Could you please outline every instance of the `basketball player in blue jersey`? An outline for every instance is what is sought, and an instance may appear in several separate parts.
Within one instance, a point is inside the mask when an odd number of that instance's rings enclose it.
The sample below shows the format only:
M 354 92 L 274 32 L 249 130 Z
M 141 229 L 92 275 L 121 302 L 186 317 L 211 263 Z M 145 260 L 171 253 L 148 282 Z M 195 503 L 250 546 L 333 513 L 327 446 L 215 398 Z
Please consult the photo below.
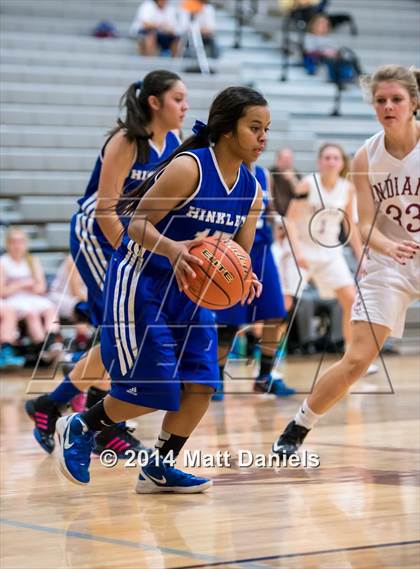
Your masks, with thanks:
M 218 382 L 217 349 L 217 333 L 213 312 L 190 301 L 183 291 L 187 288 L 187 276 L 195 277 L 194 267 L 202 262 L 188 251 L 204 234 L 234 239 L 248 252 L 252 248 L 257 220 L 262 204 L 262 193 L 258 183 L 243 162 L 253 162 L 259 157 L 265 145 L 270 116 L 266 101 L 261 94 L 247 87 L 228 87 L 216 97 L 209 112 L 208 125 L 196 124 L 195 135 L 189 138 L 162 167 L 153 180 L 149 180 L 127 200 L 121 199 L 119 209 L 130 221 L 120 247 L 112 257 L 107 275 L 106 292 L 107 298 L 101 344 L 104 363 L 112 378 L 111 393 L 86 412 L 61 418 L 57 423 L 60 445 L 59 460 L 62 471 L 73 482 L 86 485 L 90 479 L 89 466 L 94 434 L 105 427 L 161 409 L 167 411 L 156 445 L 157 452 L 141 470 L 136 488 L 137 493 L 171 492 L 190 493 L 202 492 L 211 485 L 211 481 L 182 472 L 167 461 L 176 457 L 205 413 Z M 261 286 L 254 273 L 248 299 L 250 303 L 261 291 Z
M 174 131 L 181 128 L 188 107 L 186 87 L 177 74 L 160 70 L 149 73 L 142 81 L 131 84 L 120 102 L 126 114 L 118 122 L 105 143 L 97 160 L 84 196 L 79 201 L 79 211 L 72 217 L 70 239 L 71 251 L 78 269 L 88 289 L 88 298 L 92 323 L 96 326 L 101 325 L 104 308 L 104 285 L 107 268 L 114 249 L 120 245 L 123 223 L 116 213 L 114 206 L 120 196 L 137 188 L 157 169 L 159 163 L 167 159 L 181 142 Z M 88 391 L 87 405 L 88 409 L 105 396 L 109 388 L 109 379 L 102 362 L 99 346 L 95 346 L 75 367 L 51 393 L 26 402 L 26 410 L 35 422 L 34 434 L 41 447 L 49 453 L 53 452 L 55 425 L 60 413 L 60 408 L 69 402 L 73 396 L 93 385 Z M 128 449 L 142 449 L 139 442 L 125 425 L 115 425 L 104 431 L 97 437 L 95 452 L 99 454 L 106 446 L 123 455 Z
M 272 237 L 272 232 L 269 220 L 270 210 L 270 174 L 265 168 L 248 164 L 248 168 L 254 175 L 262 188 L 263 202 L 263 208 L 257 222 L 255 240 L 250 254 L 253 269 L 263 285 L 262 295 L 249 305 L 237 305 L 229 309 L 218 311 L 216 316 L 219 327 L 219 364 L 220 384 L 217 393 L 213 396 L 213 400 L 223 400 L 223 373 L 227 355 L 233 340 L 238 330 L 239 326 L 262 321 L 264 325 L 261 343 L 261 362 L 260 371 L 254 385 L 254 391 L 258 393 L 271 393 L 278 396 L 290 396 L 296 391 L 289 387 L 280 379 L 274 379 L 270 376 L 276 360 L 276 353 L 287 312 L 284 306 L 283 297 L 277 271 L 271 251 Z

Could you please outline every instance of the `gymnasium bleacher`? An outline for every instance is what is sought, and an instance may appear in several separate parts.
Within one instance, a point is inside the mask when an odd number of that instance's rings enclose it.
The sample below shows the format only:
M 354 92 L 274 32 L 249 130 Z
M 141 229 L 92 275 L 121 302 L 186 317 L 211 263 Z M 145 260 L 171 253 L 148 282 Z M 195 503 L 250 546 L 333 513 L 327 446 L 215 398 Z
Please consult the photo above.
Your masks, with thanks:
M 1 217 L 4 224 L 15 223 L 24 226 L 31 238 L 31 249 L 39 255 L 47 272 L 53 272 L 68 249 L 68 222 L 75 209 L 77 197 L 82 194 L 104 136 L 116 120 L 118 100 L 127 85 L 152 69 L 166 67 L 182 72 L 189 62 L 164 58 L 147 58 L 138 56 L 136 42 L 128 37 L 128 28 L 140 0 L 121 0 L 117 2 L 49 0 L 2 0 L 1 5 L 1 195 Z M 314 167 L 314 150 L 325 139 L 341 142 L 350 153 L 377 129 L 372 110 L 363 100 L 359 89 L 355 85 L 343 92 L 342 117 L 329 117 L 336 87 L 327 83 L 324 76 L 308 77 L 301 66 L 291 66 L 287 82 L 280 82 L 281 52 L 281 20 L 277 0 L 259 0 L 258 11 L 243 28 L 241 49 L 233 49 L 235 24 L 233 16 L 235 1 L 229 0 L 218 9 L 218 42 L 222 51 L 222 57 L 211 64 L 218 72 L 210 76 L 182 73 L 189 90 L 190 109 L 185 126 L 186 133 L 196 118 L 205 119 L 209 103 L 216 92 L 229 84 L 240 83 L 252 84 L 263 91 L 270 103 L 273 118 L 268 147 L 261 161 L 265 166 L 273 163 L 275 149 L 288 145 L 295 150 L 298 170 L 309 173 Z M 418 33 L 420 26 L 419 3 L 415 0 L 399 0 L 397 10 L 393 1 L 332 0 L 329 11 L 352 13 L 360 33 L 352 37 L 345 27 L 335 33 L 341 44 L 355 49 L 360 57 L 364 71 L 370 71 L 382 63 L 419 64 Z M 89 35 L 92 29 L 100 20 L 110 20 L 122 36 L 117 39 L 97 39 Z

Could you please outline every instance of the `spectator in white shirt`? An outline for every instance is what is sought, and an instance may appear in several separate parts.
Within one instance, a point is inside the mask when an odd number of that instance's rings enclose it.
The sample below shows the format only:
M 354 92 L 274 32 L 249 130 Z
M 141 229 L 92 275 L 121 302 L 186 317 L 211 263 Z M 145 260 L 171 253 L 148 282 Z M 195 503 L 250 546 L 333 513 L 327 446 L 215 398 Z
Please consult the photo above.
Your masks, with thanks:
M 179 55 L 180 40 L 178 15 L 175 7 L 169 4 L 168 0 L 146 0 L 139 6 L 134 20 L 131 26 L 130 31 L 133 35 L 137 36 L 139 41 L 139 54 L 147 56 L 153 56 L 158 55 L 162 51 L 170 51 L 173 58 Z
M 48 333 L 55 335 L 59 333 L 59 325 L 56 321 L 56 307 L 46 296 L 46 282 L 43 270 L 39 260 L 28 252 L 27 236 L 19 227 L 9 229 L 6 235 L 6 253 L 0 256 L 0 293 L 6 305 L 12 307 L 16 312 L 17 317 L 13 324 L 14 329 L 8 332 L 17 338 L 17 321 L 24 320 L 26 324 L 29 337 L 35 345 L 42 345 Z

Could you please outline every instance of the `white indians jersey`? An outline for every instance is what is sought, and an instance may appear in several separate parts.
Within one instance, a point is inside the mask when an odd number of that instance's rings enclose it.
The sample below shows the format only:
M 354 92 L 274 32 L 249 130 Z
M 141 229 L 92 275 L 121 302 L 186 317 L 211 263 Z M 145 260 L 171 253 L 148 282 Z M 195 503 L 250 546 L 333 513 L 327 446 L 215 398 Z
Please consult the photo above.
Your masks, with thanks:
M 394 157 L 386 151 L 384 140 L 384 131 L 381 131 L 365 142 L 368 160 L 369 180 L 371 185 L 373 197 L 378 208 L 376 227 L 390 239 L 399 240 L 411 240 L 420 241 L 420 140 L 412 151 L 401 160 Z
M 307 198 L 304 219 L 299 223 L 298 230 L 302 248 L 302 252 L 308 260 L 321 261 L 335 255 L 341 248 L 339 237 L 342 223 L 345 217 L 344 212 L 350 200 L 350 184 L 345 179 L 340 177 L 334 187 L 328 190 L 323 187 L 320 174 L 307 176 L 305 180 L 309 185 L 309 193 Z

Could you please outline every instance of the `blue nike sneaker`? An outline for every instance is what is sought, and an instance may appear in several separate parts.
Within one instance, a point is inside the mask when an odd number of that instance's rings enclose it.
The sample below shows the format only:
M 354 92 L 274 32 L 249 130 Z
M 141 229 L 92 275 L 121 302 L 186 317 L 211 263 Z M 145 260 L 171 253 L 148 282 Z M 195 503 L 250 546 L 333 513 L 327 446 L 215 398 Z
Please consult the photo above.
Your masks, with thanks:
M 64 475 L 71 481 L 77 484 L 88 484 L 90 480 L 89 469 L 91 455 L 94 445 L 94 438 L 95 432 L 88 429 L 87 425 L 82 420 L 80 414 L 75 413 L 59 419 L 56 424 L 56 431 L 58 435 L 59 443 L 58 456 L 60 469 Z
M 206 478 L 194 476 L 168 465 L 164 465 L 163 461 L 158 461 L 154 454 L 146 465 L 141 467 L 137 484 L 135 489 L 136 493 L 143 494 L 168 492 L 179 493 L 200 493 L 205 491 L 212 485 L 212 481 Z
M 278 397 L 288 397 L 295 394 L 296 390 L 286 385 L 286 383 L 281 379 L 273 379 L 270 375 L 259 378 L 257 378 L 254 385 L 254 392 L 259 393 L 265 393 L 272 394 Z

